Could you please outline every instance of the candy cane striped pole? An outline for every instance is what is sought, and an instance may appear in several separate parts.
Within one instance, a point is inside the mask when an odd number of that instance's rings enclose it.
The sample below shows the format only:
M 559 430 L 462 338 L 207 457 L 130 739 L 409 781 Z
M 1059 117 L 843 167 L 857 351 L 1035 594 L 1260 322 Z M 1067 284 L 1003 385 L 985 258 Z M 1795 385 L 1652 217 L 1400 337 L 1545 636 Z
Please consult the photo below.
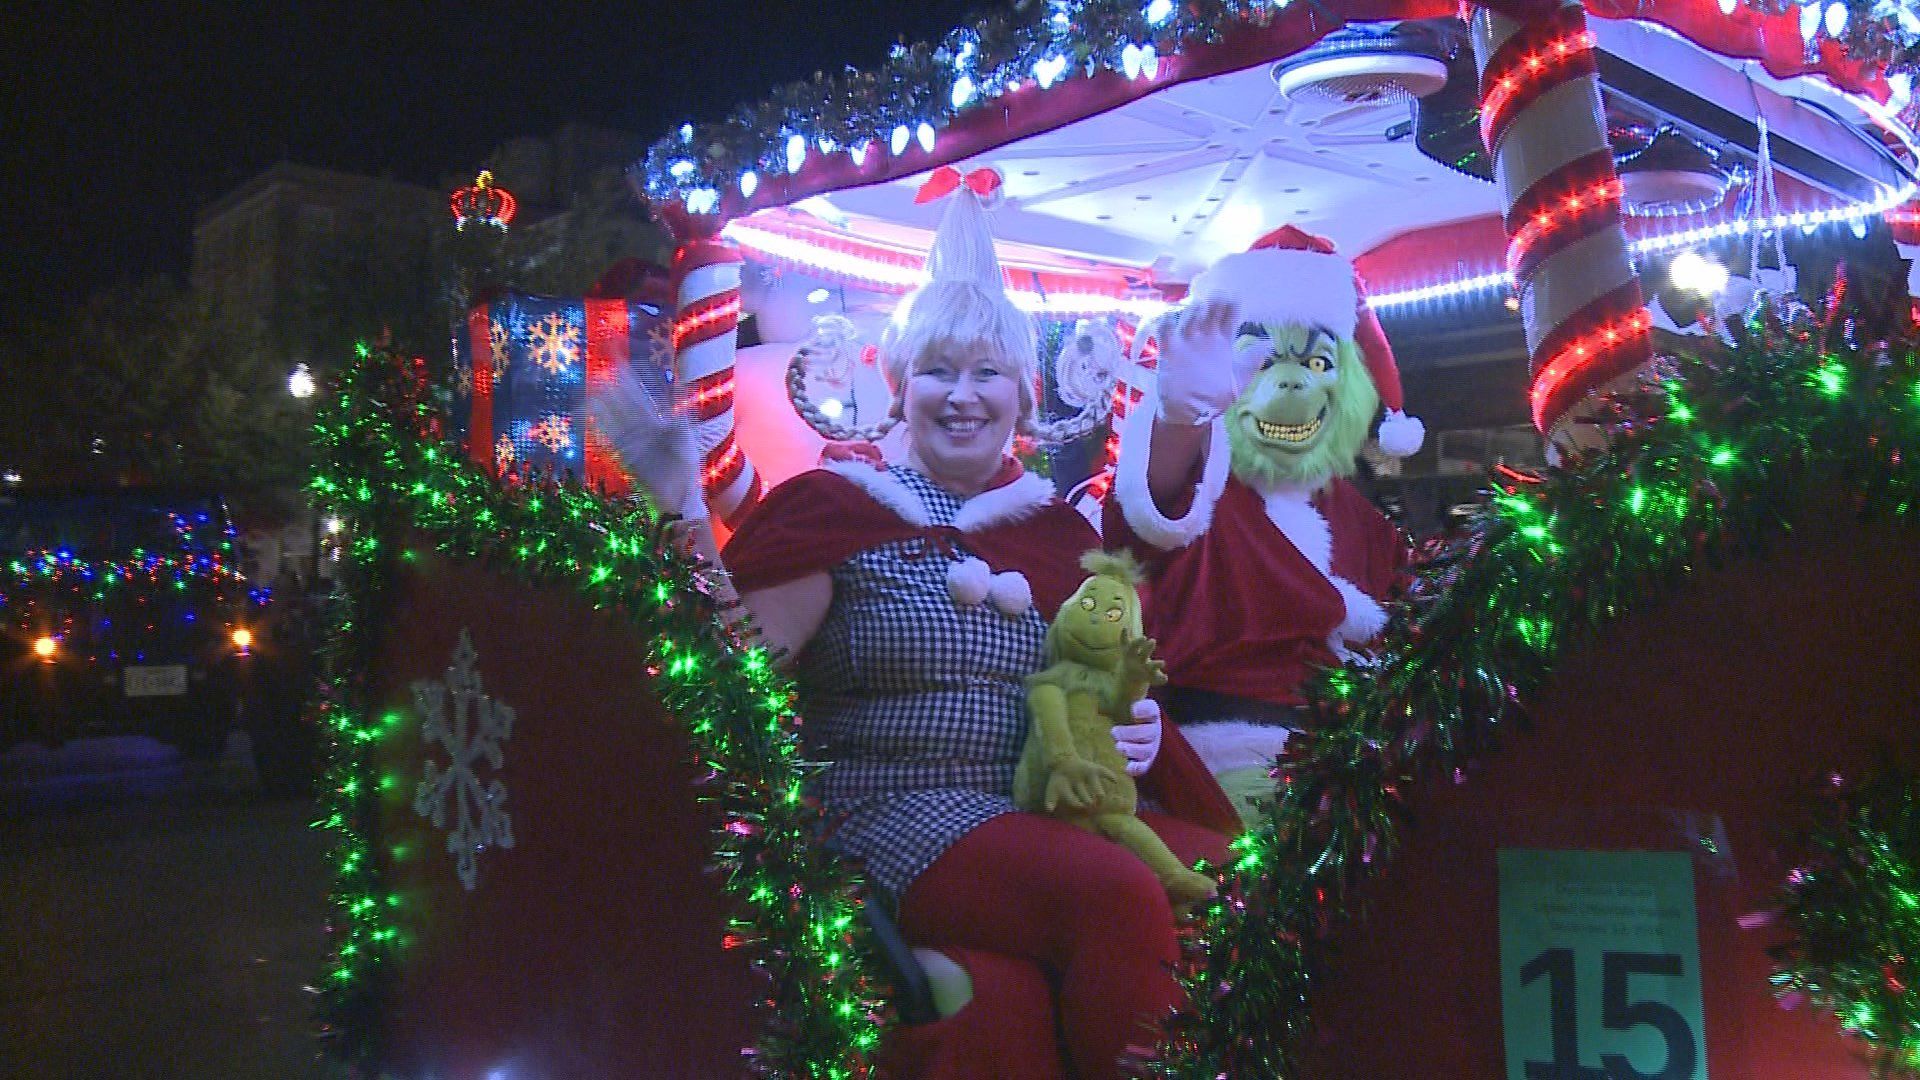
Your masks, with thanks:
M 1508 259 L 1519 290 L 1532 370 L 1530 405 L 1535 428 L 1557 442 L 1564 436 L 1574 408 L 1592 393 L 1650 360 L 1649 319 L 1621 223 L 1621 190 L 1607 136 L 1591 35 L 1580 1 L 1531 6 L 1523 20 L 1482 8 L 1472 20 L 1473 46 L 1481 77 L 1481 127 L 1507 207 Z
M 677 241 L 672 267 L 677 310 L 673 327 L 676 403 L 693 421 L 701 457 L 701 482 L 710 510 L 730 528 L 759 500 L 764 487 L 734 434 L 734 362 L 740 310 L 741 256 L 733 244 L 718 238 L 719 219 L 705 215 L 690 215 L 676 204 L 661 213 Z

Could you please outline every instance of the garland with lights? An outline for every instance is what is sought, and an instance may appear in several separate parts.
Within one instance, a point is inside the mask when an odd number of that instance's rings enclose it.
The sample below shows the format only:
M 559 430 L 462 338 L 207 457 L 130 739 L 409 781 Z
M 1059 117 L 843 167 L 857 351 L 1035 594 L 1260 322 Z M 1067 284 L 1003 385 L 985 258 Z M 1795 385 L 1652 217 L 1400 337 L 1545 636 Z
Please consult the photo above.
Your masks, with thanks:
M 932 152 L 941 127 L 1029 82 L 1045 90 L 1067 79 L 1107 72 L 1150 81 L 1160 76 L 1162 61 L 1197 45 L 1217 45 L 1249 27 L 1264 28 L 1301 7 L 1284 0 L 1025 0 L 981 16 L 936 42 L 897 43 L 886 62 L 870 72 L 850 68 L 777 88 L 766 100 L 740 107 L 723 122 L 683 125 L 672 135 L 655 143 L 632 171 L 649 198 L 685 200 L 688 210 L 702 214 L 752 201 L 763 177 L 797 174 L 819 155 L 846 152 L 855 168 L 864 170 L 869 153 Z M 1920 28 L 1909 0 L 1834 0 L 1801 9 L 1810 67 L 1824 66 L 1817 35 L 1834 38 L 1855 61 L 1886 62 L 1891 70 L 1912 70 Z M 1776 17 L 1791 7 L 1791 0 L 1720 0 L 1720 17 L 1732 19 L 1736 4 L 1746 3 L 1762 15 Z M 1338 21 L 1342 12 L 1321 7 L 1320 15 Z M 1849 14 L 1843 21 L 1827 13 L 1835 8 Z M 1688 10 L 1679 23 L 1704 17 Z M 1386 17 L 1374 8 L 1367 17 Z
M 1659 385 L 1659 408 L 1612 401 L 1613 445 L 1570 468 L 1501 491 L 1451 539 L 1424 553 L 1374 668 L 1325 671 L 1309 688 L 1320 722 L 1282 760 L 1279 796 L 1261 825 L 1236 840 L 1222 895 L 1187 928 L 1182 973 L 1191 1004 L 1169 1021 L 1167 1043 L 1138 1069 L 1159 1077 L 1283 1076 L 1295 1069 L 1328 932 L 1345 917 L 1356 886 L 1384 870 L 1401 841 L 1406 793 L 1422 781 L 1459 772 L 1494 749 L 1565 650 L 1703 563 L 1734 553 L 1781 525 L 1810 485 L 1845 485 L 1863 507 L 1905 517 L 1920 486 L 1920 370 L 1911 341 L 1863 346 L 1830 306 L 1827 320 L 1766 318 L 1750 325 L 1727 360 L 1686 359 Z M 593 605 L 623 612 L 650 642 L 661 701 L 683 721 L 707 779 L 699 794 L 719 809 L 712 857 L 740 911 L 725 945 L 746 948 L 769 978 L 752 1066 L 764 1076 L 865 1077 L 891 1011 L 860 913 L 860 879 L 813 843 L 816 812 L 804 798 L 791 685 L 724 625 L 699 568 L 652 512 L 550 484 L 504 487 L 443 443 L 429 404 L 423 363 L 370 353 L 327 398 L 318 429 L 324 464 L 311 485 L 318 504 L 353 524 L 347 571 L 323 657 L 325 688 L 314 708 L 335 743 L 323 822 L 339 839 L 323 1012 L 335 1057 L 371 1070 L 382 1060 L 377 1024 L 404 946 L 381 840 L 373 745 L 397 725 L 396 715 L 377 715 L 366 684 L 405 554 L 394 542 L 409 527 L 447 553 L 485 561 L 530 582 L 575 589 Z M 1873 1039 L 1907 1037 L 1883 1025 L 1862 1030 Z
M 826 1079 L 864 1077 L 890 1011 L 860 908 L 865 902 L 859 877 L 814 843 L 818 811 L 801 796 L 806 770 L 796 732 L 792 686 L 765 654 L 725 628 L 699 563 L 684 554 L 672 528 L 645 507 L 620 505 L 594 493 L 550 484 L 501 485 L 443 440 L 430 401 L 424 364 L 362 347 L 362 358 L 325 397 L 317 427 L 321 464 L 310 485 L 316 505 L 352 525 L 342 581 L 320 656 L 323 687 L 312 708 L 333 745 L 320 822 L 337 840 L 329 925 L 332 954 L 322 987 L 322 1030 L 333 1058 L 371 1074 L 384 1062 L 378 1026 L 406 945 L 381 834 L 376 744 L 400 726 L 399 714 L 379 712 L 366 679 L 381 649 L 408 535 L 425 537 L 444 553 L 483 562 L 530 583 L 573 590 L 594 607 L 624 613 L 653 652 L 648 660 L 662 704 L 683 721 L 704 780 L 698 795 L 717 810 L 712 859 L 737 910 L 725 947 L 745 949 L 768 978 L 751 1068 L 764 1075 Z
M 1875 1076 L 1920 1077 L 1920 996 L 1913 993 L 1912 957 L 1920 957 L 1920 776 L 1891 768 L 1852 785 L 1835 775 L 1830 804 L 1807 842 L 1808 860 L 1789 874 L 1779 918 L 1794 938 L 1772 950 L 1778 968 L 1772 981 L 1782 999 L 1803 999 L 1836 1014 L 1843 1029 L 1864 1039 L 1874 1048 Z
M 1034 0 L 987 14 L 938 43 L 895 44 L 886 64 L 874 72 L 846 71 L 780 87 L 768 100 L 739 110 L 726 123 L 682 126 L 677 135 L 654 144 L 636 170 L 650 196 L 679 195 L 696 214 L 716 208 L 723 189 L 751 199 L 760 175 L 798 172 L 814 149 L 826 154 L 845 148 L 860 166 L 871 148 L 899 155 L 915 144 L 930 151 L 937 126 L 1032 79 L 1045 89 L 1076 71 L 1090 75 L 1102 69 L 1140 74 L 1157 68 L 1157 57 L 1190 43 L 1216 43 L 1241 23 L 1264 25 L 1289 6 L 1284 0 Z
M 1610 448 L 1543 478 L 1502 489 L 1455 534 L 1423 553 L 1372 668 L 1328 670 L 1307 688 L 1318 719 L 1278 763 L 1279 795 L 1262 824 L 1236 840 L 1225 887 L 1188 941 L 1182 971 L 1190 1005 L 1172 1021 L 1159 1057 L 1139 1064 L 1149 1075 L 1187 1080 L 1294 1075 L 1310 1024 L 1310 1002 L 1331 928 L 1346 918 L 1357 886 L 1383 872 L 1403 839 L 1408 793 L 1434 777 L 1460 778 L 1524 721 L 1523 699 L 1546 679 L 1566 650 L 1700 566 L 1745 550 L 1786 523 L 1802 493 L 1822 487 L 1848 492 L 1861 509 L 1908 520 L 1920 485 L 1920 367 L 1912 340 L 1858 346 L 1853 324 L 1832 314 L 1826 320 L 1765 318 L 1748 326 L 1726 359 L 1683 358 L 1646 402 L 1609 401 Z M 1877 1026 L 1861 1033 L 1882 1041 L 1912 1039 L 1912 1030 Z

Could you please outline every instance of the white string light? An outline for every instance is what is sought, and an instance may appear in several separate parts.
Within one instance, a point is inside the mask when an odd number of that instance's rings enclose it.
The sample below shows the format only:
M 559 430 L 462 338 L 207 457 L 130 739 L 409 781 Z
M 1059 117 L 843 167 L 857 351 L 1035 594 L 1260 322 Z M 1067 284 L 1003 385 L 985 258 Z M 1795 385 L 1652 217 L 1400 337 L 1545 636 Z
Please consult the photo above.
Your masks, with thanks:
M 1630 250 L 1636 257 L 1759 232 L 1763 234 L 1790 227 L 1810 229 L 1829 224 L 1858 222 L 1881 214 L 1907 201 L 1916 191 L 1915 185 L 1909 184 L 1898 192 L 1884 191 L 1880 198 L 1867 202 L 1812 211 L 1781 213 L 1759 221 L 1733 220 L 1639 239 L 1630 244 Z M 1377 311 L 1399 306 L 1461 296 L 1497 288 L 1512 288 L 1515 281 L 1510 272 L 1500 272 L 1410 289 L 1369 296 L 1369 305 Z

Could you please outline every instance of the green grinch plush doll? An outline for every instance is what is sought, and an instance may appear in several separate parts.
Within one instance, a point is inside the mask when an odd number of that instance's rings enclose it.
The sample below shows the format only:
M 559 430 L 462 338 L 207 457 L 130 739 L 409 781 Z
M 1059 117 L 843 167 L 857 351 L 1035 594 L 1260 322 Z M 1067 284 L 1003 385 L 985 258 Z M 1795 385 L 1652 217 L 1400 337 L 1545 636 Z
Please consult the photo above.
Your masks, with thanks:
M 1093 550 L 1082 556 L 1081 564 L 1091 575 L 1063 605 L 1046 633 L 1048 668 L 1026 679 L 1033 726 L 1016 771 L 1013 800 L 1021 809 L 1048 813 L 1110 838 L 1139 856 L 1155 874 L 1176 904 L 1204 899 L 1216 891 L 1213 880 L 1183 865 L 1136 813 L 1137 789 L 1110 731 L 1117 724 L 1132 724 L 1131 707 L 1165 679 L 1161 663 L 1150 658 L 1156 643 L 1143 635 L 1139 591 L 1140 570 L 1130 555 Z

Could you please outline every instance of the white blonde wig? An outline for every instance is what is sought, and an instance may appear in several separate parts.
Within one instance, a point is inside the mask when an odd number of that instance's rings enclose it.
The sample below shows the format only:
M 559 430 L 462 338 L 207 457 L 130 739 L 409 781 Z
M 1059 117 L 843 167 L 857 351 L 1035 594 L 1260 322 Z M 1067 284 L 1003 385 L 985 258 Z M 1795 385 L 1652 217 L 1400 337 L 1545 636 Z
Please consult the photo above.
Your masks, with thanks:
M 934 239 L 927 262 L 928 281 L 902 299 L 882 335 L 879 353 L 893 393 L 893 415 L 903 418 L 905 386 L 916 365 L 935 353 L 983 348 L 1007 366 L 1020 387 L 1016 430 L 1027 435 L 1035 432 L 1039 365 L 1035 330 L 1031 318 L 1008 298 L 982 198 L 964 185 L 953 194 Z

